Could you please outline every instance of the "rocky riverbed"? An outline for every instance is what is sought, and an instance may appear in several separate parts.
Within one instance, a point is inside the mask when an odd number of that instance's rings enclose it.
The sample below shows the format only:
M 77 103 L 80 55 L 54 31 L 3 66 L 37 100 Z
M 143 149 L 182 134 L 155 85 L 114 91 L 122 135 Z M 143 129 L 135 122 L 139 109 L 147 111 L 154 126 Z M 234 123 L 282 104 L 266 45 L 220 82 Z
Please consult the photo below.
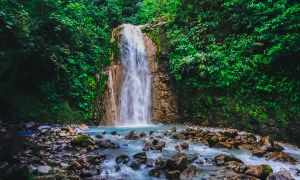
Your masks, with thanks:
M 167 126 L 163 125 L 144 127 L 91 127 L 75 125 L 63 126 L 39 126 L 32 122 L 24 125 L 19 132 L 23 141 L 18 143 L 13 142 L 10 132 L 11 128 L 1 123 L 0 130 L 2 140 L 8 140 L 7 145 L 19 147 L 19 151 L 11 154 L 10 158 L 1 157 L 0 166 L 1 177 L 5 179 L 19 175 L 23 178 L 42 179 L 141 179 L 251 179 L 266 179 L 270 180 L 283 179 L 300 179 L 300 166 L 298 162 L 300 158 L 300 150 L 293 146 L 275 142 L 269 136 L 261 137 L 231 129 L 217 129 L 192 126 Z M 2 148 L 2 153 L 9 148 Z

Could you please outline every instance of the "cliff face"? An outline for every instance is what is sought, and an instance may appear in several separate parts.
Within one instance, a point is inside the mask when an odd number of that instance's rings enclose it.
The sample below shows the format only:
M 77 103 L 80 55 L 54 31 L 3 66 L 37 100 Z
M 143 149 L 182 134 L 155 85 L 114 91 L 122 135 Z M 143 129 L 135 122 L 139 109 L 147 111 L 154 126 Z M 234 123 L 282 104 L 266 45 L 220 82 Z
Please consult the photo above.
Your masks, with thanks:
M 152 121 L 154 122 L 165 123 L 178 122 L 178 117 L 177 101 L 173 87 L 170 75 L 168 71 L 168 61 L 161 56 L 158 51 L 158 47 L 154 43 L 145 33 L 144 40 L 148 58 L 150 64 L 152 75 Z
M 161 60 L 159 57 L 159 53 L 157 49 L 162 47 L 158 47 L 145 32 L 144 35 L 144 41 L 147 53 L 149 64 L 151 69 L 152 91 L 151 95 L 152 101 L 152 122 L 157 123 L 164 123 L 177 122 L 178 118 L 177 101 L 171 80 L 168 70 L 168 63 L 167 59 L 162 58 Z M 97 106 L 98 106 L 97 111 L 101 111 L 100 114 L 101 114 L 100 125 L 116 125 L 118 117 L 119 109 L 119 99 L 122 82 L 122 76 L 123 76 L 121 63 L 120 62 L 120 52 L 119 48 L 120 46 L 119 42 L 121 35 L 122 25 L 114 29 L 112 36 L 112 43 L 115 48 L 113 51 L 111 59 L 112 59 L 112 65 L 103 72 L 108 76 L 107 82 L 107 88 L 103 96 L 99 102 Z

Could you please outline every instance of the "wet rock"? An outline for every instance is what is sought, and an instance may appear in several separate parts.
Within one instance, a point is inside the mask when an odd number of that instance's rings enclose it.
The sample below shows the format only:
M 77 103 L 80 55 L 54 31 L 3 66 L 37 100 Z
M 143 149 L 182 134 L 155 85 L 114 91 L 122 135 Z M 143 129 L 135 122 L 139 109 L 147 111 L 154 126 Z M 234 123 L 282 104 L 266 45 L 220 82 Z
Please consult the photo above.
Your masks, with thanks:
M 141 138 L 148 136 L 147 135 L 145 132 L 141 132 L 139 136 Z
M 121 155 L 117 157 L 116 158 L 116 162 L 118 163 L 122 163 L 126 164 L 130 159 L 131 158 L 127 155 Z
M 193 176 L 196 175 L 197 171 L 197 170 L 196 166 L 192 165 L 189 165 L 181 174 L 181 176 L 180 174 L 181 179 L 189 179 Z
M 69 163 L 70 165 L 69 169 L 70 168 L 75 170 L 76 169 L 81 169 L 82 167 L 80 163 L 75 160 L 71 160 Z
M 248 166 L 248 168 L 245 172 L 246 176 L 247 175 L 253 176 L 260 179 L 264 179 L 268 177 L 273 171 L 271 167 L 268 165 L 258 165 L 256 166 Z
M 130 167 L 136 170 L 138 170 L 140 168 L 141 164 L 142 163 L 138 160 L 134 161 L 130 164 Z
M 97 141 L 96 143 L 99 147 L 100 148 L 110 148 L 111 146 L 111 141 L 109 140 L 99 140 L 101 141 Z
M 163 147 L 165 147 L 166 143 L 167 142 L 161 141 L 158 139 L 153 139 L 152 144 L 150 148 L 152 150 L 162 150 Z
M 177 170 L 182 171 L 188 166 L 188 162 L 189 163 L 187 158 L 185 154 L 181 153 L 177 153 L 176 155 L 172 157 L 172 159 L 167 160 L 167 163 L 166 168 L 168 168 L 170 170 Z
M 120 147 L 121 146 L 117 143 L 111 142 L 110 147 L 114 149 L 119 149 Z
M 40 174 L 46 174 L 51 173 L 49 172 L 53 169 L 49 166 L 38 166 L 37 168 L 37 172 Z
M 155 169 L 159 169 L 160 170 L 165 168 L 167 163 L 167 161 L 162 158 L 159 158 L 155 160 L 154 164 L 155 166 L 154 165 Z
M 147 161 L 147 157 L 145 152 L 142 152 L 138 153 L 132 156 L 135 158 L 139 159 L 141 163 L 146 163 Z
M 171 171 L 167 171 L 166 173 L 166 177 L 169 179 L 176 180 L 174 179 L 179 179 L 180 175 L 180 171 L 178 170 L 173 170 Z
M 185 149 L 189 149 L 189 144 L 185 142 L 181 143 L 180 146 L 181 148 L 187 150 Z
M 238 132 L 233 130 L 228 130 L 222 133 L 223 135 L 228 137 L 233 138 L 237 136 L 238 136 Z
M 285 153 L 286 152 L 282 152 L 274 151 L 276 152 L 271 152 L 266 155 L 269 159 L 273 160 L 278 161 L 288 162 L 295 165 L 297 162 L 297 160 L 291 156 Z
M 113 135 L 117 135 L 117 131 L 112 131 L 111 134 Z
M 139 139 L 138 135 L 134 132 L 136 131 L 130 131 L 125 137 L 125 139 L 134 140 L 135 140 Z
M 216 164 L 216 165 L 220 166 L 225 164 L 226 162 L 233 161 L 240 163 L 242 163 L 244 162 L 239 159 L 233 156 L 225 155 L 226 154 L 221 154 L 219 155 L 215 157 L 214 156 L 214 161 Z
M 74 146 L 84 147 L 88 147 L 90 145 L 94 145 L 94 141 L 88 136 L 86 135 L 79 135 L 75 137 L 71 140 L 71 144 Z
M 186 136 L 185 135 L 181 133 L 176 133 L 178 134 L 173 135 L 173 138 L 178 139 L 185 140 L 186 138 Z
M 252 148 L 251 145 L 245 144 L 240 144 L 242 145 L 238 145 L 237 148 L 241 150 L 250 150 Z
M 269 136 L 264 136 L 266 137 L 263 137 L 259 140 L 258 145 L 261 147 L 258 147 L 262 150 L 267 151 L 273 151 L 274 149 L 274 143 L 273 139 Z
M 210 147 L 212 147 L 219 142 L 219 138 L 215 136 L 208 138 L 207 141 Z
M 247 167 L 245 164 L 239 162 L 233 161 L 229 161 L 225 163 L 226 167 L 238 173 L 244 173 L 246 171 Z
M 149 176 L 156 177 L 160 177 L 160 171 L 157 169 L 154 168 L 150 170 L 148 174 Z
M 103 137 L 103 135 L 99 134 L 98 133 L 95 137 L 99 139 L 102 139 Z
M 224 148 L 231 149 L 232 147 L 232 145 L 228 143 L 224 142 L 218 142 L 213 146 L 216 148 Z
M 289 173 L 291 172 L 285 171 L 281 171 L 279 172 L 270 174 L 267 178 L 267 180 L 295 180 L 295 178 Z
M 101 162 L 103 162 L 106 157 L 106 155 L 104 154 L 99 154 L 97 155 L 89 155 L 85 157 L 85 161 L 95 165 L 97 165 Z
M 252 150 L 252 154 L 256 156 L 261 157 L 267 153 L 266 150 L 262 149 L 258 147 L 257 147 L 253 149 Z
M 274 148 L 273 146 L 274 150 L 275 151 L 283 151 L 285 149 L 277 143 L 274 143 Z

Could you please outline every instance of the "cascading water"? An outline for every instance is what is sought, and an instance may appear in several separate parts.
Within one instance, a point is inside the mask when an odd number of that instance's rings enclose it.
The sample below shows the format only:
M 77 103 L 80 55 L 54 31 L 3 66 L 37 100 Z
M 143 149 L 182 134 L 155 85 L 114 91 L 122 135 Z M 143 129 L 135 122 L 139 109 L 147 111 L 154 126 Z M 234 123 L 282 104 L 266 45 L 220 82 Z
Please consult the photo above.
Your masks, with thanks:
M 151 122 L 151 72 L 149 66 L 142 32 L 138 26 L 134 26 L 130 24 L 124 24 L 123 27 L 120 47 L 121 51 L 121 57 L 123 76 L 123 80 L 121 88 L 119 107 L 118 125 L 125 126 L 140 126 L 149 125 Z

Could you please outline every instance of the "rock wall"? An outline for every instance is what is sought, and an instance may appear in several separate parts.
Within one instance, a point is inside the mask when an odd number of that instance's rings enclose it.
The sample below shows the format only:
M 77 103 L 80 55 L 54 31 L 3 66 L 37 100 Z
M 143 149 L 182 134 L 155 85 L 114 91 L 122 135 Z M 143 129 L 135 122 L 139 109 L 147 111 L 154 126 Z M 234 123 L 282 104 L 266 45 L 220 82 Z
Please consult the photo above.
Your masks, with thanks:
M 168 70 L 168 63 L 167 59 L 160 59 L 155 43 L 144 32 L 144 40 L 148 58 L 149 64 L 151 68 L 152 78 L 152 122 L 157 123 L 173 123 L 178 121 L 178 116 L 177 101 L 170 76 Z M 101 125 L 116 125 L 118 117 L 119 107 L 118 108 L 120 91 L 122 80 L 122 70 L 119 53 L 120 53 L 119 46 L 119 41 L 121 35 L 122 25 L 113 30 L 112 36 L 112 43 L 115 48 L 113 51 L 111 59 L 113 64 L 107 68 L 103 73 L 107 75 L 108 77 L 106 84 L 107 84 L 107 88 L 103 96 L 99 100 L 96 106 L 99 108 L 96 108 L 99 113 L 101 117 L 99 121 Z
M 177 101 L 170 75 L 168 71 L 168 60 L 163 58 L 158 58 L 160 57 L 156 46 L 152 40 L 144 33 L 144 40 L 149 62 L 150 64 L 152 75 L 152 121 L 158 123 L 158 122 L 163 123 L 173 123 L 178 121 L 178 116 Z

